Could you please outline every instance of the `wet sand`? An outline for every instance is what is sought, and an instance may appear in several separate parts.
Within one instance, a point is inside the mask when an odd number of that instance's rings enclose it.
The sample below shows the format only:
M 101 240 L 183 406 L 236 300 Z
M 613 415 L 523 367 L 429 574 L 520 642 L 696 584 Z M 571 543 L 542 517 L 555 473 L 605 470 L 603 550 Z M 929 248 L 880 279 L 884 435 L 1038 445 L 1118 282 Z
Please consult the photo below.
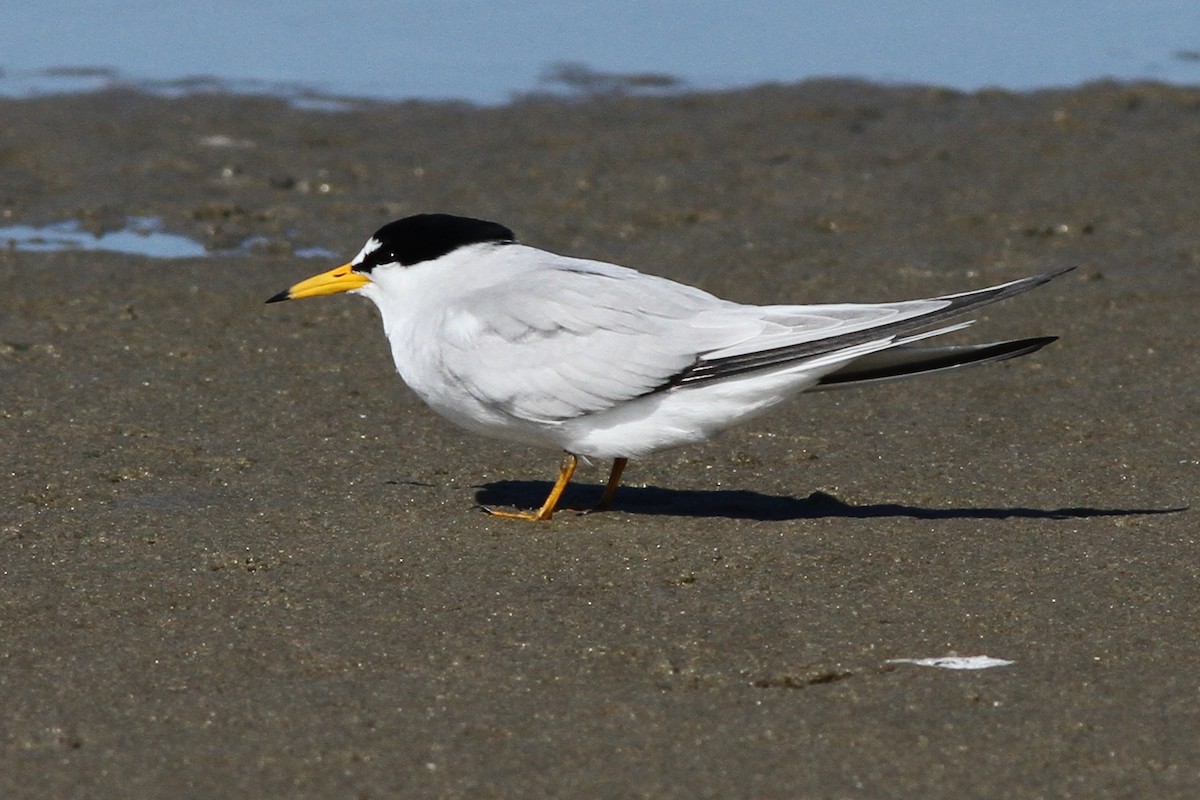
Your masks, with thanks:
M 679 98 L 528 102 L 497 109 L 421 104 L 367 106 L 342 113 L 295 110 L 272 100 L 213 96 L 168 100 L 123 93 L 0 102 L 0 225 L 77 219 L 97 231 L 142 214 L 224 251 L 254 237 L 253 254 L 167 262 L 109 253 L 0 253 L 0 797 L 1193 797 L 1200 780 L 1200 600 L 1196 511 L 1199 461 L 1200 90 L 1106 84 L 1026 95 L 813 83 Z M 1072 264 L 1076 272 L 984 312 L 964 342 L 1057 333 L 1063 340 L 1032 357 L 944 377 L 803 397 L 716 441 L 631 464 L 615 512 L 528 525 L 486 517 L 474 504 L 535 505 L 547 489 L 559 456 L 474 438 L 435 418 L 395 377 L 374 310 L 361 298 L 335 297 L 264 307 L 267 296 L 337 261 L 295 257 L 294 248 L 321 247 L 350 257 L 380 223 L 429 209 L 499 219 L 532 245 L 637 266 L 746 302 L 888 300 L 960 291 Z M 889 659 L 986 654 L 1016 663 L 973 673 L 890 663 Z M 605 474 L 583 469 L 567 504 L 595 499 Z

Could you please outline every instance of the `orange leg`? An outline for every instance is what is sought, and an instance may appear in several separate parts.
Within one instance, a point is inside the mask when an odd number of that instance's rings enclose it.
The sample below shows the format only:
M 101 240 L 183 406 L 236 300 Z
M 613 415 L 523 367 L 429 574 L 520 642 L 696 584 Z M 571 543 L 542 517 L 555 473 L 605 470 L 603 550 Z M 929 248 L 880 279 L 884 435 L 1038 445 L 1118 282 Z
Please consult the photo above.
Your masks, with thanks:
M 503 511 L 484 507 L 488 513 L 496 517 L 537 521 L 550 520 L 566 487 L 574 474 L 578 461 L 576 456 L 570 453 L 566 453 L 557 479 L 548 497 L 538 511 Z
M 622 474 L 628 462 L 628 458 L 618 458 L 614 460 L 607 484 L 601 499 L 591 511 L 603 511 L 611 508 L 614 497 L 620 485 Z

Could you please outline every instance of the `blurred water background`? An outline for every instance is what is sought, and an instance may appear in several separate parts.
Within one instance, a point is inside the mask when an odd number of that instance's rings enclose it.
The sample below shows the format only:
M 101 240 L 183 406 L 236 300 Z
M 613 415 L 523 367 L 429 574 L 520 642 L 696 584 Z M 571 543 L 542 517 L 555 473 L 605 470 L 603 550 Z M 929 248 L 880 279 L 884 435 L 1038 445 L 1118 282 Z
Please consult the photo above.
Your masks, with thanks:
M 318 107 L 334 98 L 453 99 L 491 105 L 532 93 L 649 92 L 728 88 L 820 77 L 852 77 L 887 83 L 915 83 L 967 90 L 991 87 L 1021 91 L 1105 79 L 1200 83 L 1200 3 L 1193 0 L 956 0 L 861 0 L 806 2 L 652 0 L 648 2 L 409 1 L 347 0 L 338 3 L 291 0 L 190 2 L 182 0 L 49 0 L 8 4 L 0 14 L 0 95 L 14 97 L 130 86 L 167 94 L 212 90 L 280 95 Z

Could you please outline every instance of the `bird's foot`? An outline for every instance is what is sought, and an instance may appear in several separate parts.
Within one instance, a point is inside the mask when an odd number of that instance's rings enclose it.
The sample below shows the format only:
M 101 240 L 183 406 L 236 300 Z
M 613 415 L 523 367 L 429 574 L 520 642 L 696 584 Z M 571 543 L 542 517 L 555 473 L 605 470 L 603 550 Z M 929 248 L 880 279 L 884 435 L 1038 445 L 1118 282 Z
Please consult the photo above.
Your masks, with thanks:
M 552 519 L 554 509 L 548 510 L 544 508 L 536 511 L 506 510 L 499 509 L 486 506 L 478 506 L 489 515 L 504 519 L 514 519 L 530 521 L 548 521 Z

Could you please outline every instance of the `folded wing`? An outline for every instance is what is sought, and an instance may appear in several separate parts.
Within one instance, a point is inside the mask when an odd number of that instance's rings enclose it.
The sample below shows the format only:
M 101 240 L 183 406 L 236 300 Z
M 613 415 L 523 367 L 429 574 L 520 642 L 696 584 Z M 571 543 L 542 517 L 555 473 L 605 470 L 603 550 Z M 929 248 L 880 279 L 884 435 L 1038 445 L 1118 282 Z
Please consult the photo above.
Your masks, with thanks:
M 684 390 L 761 371 L 804 369 L 808 363 L 828 385 L 886 379 L 1012 357 L 1044 345 L 1045 339 L 955 349 L 902 346 L 918 330 L 1036 287 L 1061 273 L 1032 277 L 981 290 L 936 298 L 892 303 L 755 307 L 728 302 L 692 287 L 599 262 L 559 260 L 500 284 L 466 294 L 447 311 L 442 330 L 442 366 L 447 378 L 485 404 L 517 419 L 542 423 L 560 422 L 605 410 L 646 394 Z

